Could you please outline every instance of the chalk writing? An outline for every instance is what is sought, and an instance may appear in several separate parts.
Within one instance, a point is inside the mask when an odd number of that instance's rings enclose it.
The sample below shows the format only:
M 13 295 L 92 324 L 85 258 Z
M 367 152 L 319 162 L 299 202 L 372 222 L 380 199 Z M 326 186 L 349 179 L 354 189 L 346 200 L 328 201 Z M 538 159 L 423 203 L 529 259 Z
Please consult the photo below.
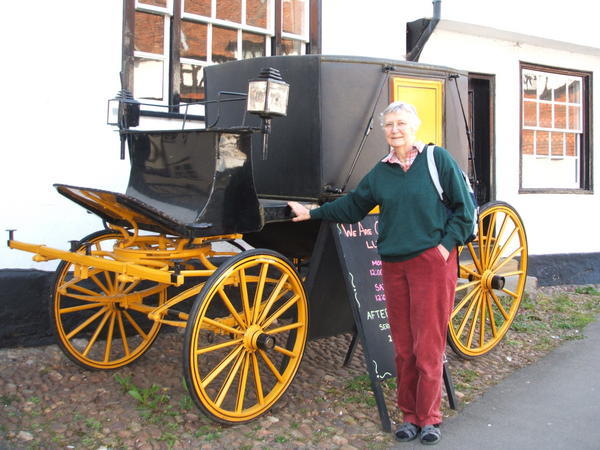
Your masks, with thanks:
M 369 349 L 369 353 L 375 365 L 378 378 L 396 375 L 393 350 L 387 311 L 385 302 L 386 298 L 382 278 L 382 263 L 377 252 L 378 216 L 370 215 L 358 223 L 350 225 L 344 224 L 336 224 L 336 244 L 342 258 L 347 278 L 348 293 L 355 307 L 355 317 L 362 325 L 365 342 Z

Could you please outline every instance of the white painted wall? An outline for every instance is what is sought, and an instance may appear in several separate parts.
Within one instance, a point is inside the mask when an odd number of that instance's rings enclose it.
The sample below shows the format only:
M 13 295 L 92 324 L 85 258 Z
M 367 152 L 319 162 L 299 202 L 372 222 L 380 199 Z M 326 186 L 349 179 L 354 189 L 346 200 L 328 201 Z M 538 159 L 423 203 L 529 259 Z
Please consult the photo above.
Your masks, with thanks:
M 465 40 L 465 35 L 445 30 L 445 24 L 441 22 L 422 55 L 420 61 L 458 67 L 464 70 L 495 75 L 495 99 L 496 197 L 513 205 L 522 217 L 527 231 L 530 254 L 540 254 L 584 252 L 600 252 L 600 235 L 597 230 L 600 219 L 600 195 L 597 190 L 591 195 L 569 194 L 519 194 L 519 165 L 520 125 L 519 118 L 520 86 L 519 61 L 592 72 L 594 80 L 600 76 L 600 48 L 596 54 L 584 54 L 541 47 L 513 41 L 484 38 L 472 36 Z M 598 157 L 594 157 L 594 180 L 599 180 L 600 172 Z M 600 147 L 600 135 L 595 134 L 593 147 L 597 156 Z M 600 115 L 595 113 L 593 129 L 600 130 Z M 593 106 L 594 111 L 600 111 L 600 102 L 595 95 Z M 452 23 L 447 28 L 456 28 Z
M 410 1 L 388 0 L 322 0 L 322 8 L 323 36 L 322 43 L 324 54 L 370 56 L 397 59 L 403 59 L 405 53 L 405 23 L 421 18 L 431 17 L 433 13 L 433 5 L 431 0 L 414 0 Z M 567 4 L 543 1 L 503 0 L 441 0 L 441 19 L 477 24 L 509 31 L 595 47 L 600 47 L 600 35 L 597 31 L 597 15 L 592 11 L 593 3 L 588 0 L 570 0 Z
M 100 220 L 54 191 L 53 182 L 123 191 L 130 171 L 128 161 L 119 161 L 119 138 L 106 123 L 106 101 L 120 90 L 119 76 L 121 56 L 122 0 L 97 1 L 63 0 L 59 2 L 38 1 L 30 2 L 9 2 L 3 5 L 3 24 L 0 30 L 3 63 L 0 72 L 0 85 L 3 91 L 0 113 L 2 165 L 0 179 L 0 232 L 6 237 L 5 229 L 17 228 L 16 239 L 26 242 L 39 243 L 66 249 L 68 239 L 76 239 L 102 228 Z M 2 238 L 0 248 L 0 268 L 22 268 L 51 269 L 56 263 L 35 263 L 31 261 L 31 254 L 9 249 L 5 246 L 6 238 Z

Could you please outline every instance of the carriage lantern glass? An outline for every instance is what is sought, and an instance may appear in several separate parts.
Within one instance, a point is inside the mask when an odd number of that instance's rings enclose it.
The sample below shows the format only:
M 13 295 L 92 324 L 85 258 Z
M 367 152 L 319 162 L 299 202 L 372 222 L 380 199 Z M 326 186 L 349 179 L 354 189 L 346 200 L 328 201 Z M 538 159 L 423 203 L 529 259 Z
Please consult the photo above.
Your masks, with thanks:
M 268 151 L 268 136 L 271 131 L 271 118 L 278 116 L 286 116 L 287 112 L 289 89 L 289 84 L 282 80 L 280 73 L 277 69 L 271 68 L 263 68 L 257 79 L 249 80 L 247 104 L 247 111 L 260 116 L 262 120 L 263 145 L 262 154 L 263 160 L 267 159 Z
M 287 113 L 287 109 L 289 89 L 289 84 L 282 80 L 280 73 L 277 69 L 271 68 L 264 68 L 257 79 L 250 80 L 248 90 L 248 95 L 247 108 L 248 112 L 256 114 L 264 118 L 270 118 L 276 116 L 285 116 Z

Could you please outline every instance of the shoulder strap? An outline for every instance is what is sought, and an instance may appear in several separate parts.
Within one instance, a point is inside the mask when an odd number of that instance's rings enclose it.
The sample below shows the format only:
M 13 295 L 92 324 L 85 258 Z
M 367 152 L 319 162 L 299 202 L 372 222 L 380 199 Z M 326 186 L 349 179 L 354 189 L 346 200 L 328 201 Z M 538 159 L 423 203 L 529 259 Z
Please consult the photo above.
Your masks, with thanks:
M 428 145 L 426 150 L 427 152 L 427 160 L 429 173 L 433 183 L 437 191 L 441 201 L 444 201 L 444 192 L 442 187 L 440 183 L 439 176 L 437 168 L 434 157 L 434 150 L 435 146 L 431 144 Z

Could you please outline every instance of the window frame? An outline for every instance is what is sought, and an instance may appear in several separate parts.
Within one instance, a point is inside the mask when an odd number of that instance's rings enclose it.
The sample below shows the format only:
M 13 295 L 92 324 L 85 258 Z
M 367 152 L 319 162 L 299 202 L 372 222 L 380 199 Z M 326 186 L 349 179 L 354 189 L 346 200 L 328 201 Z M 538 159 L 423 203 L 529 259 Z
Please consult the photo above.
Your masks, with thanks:
M 563 68 L 525 62 L 521 61 L 519 73 L 519 147 L 519 194 L 593 194 L 593 151 L 591 126 L 592 122 L 591 98 L 592 92 L 592 73 L 579 70 Z M 524 100 L 523 79 L 524 71 L 534 71 L 552 74 L 563 75 L 567 77 L 576 77 L 581 79 L 581 140 L 579 156 L 579 187 L 571 188 L 562 187 L 558 188 L 540 187 L 523 187 L 523 155 L 523 133 L 525 129 L 524 116 Z
M 217 26 L 236 30 L 238 39 L 237 53 L 239 58 L 242 54 L 241 33 L 246 32 L 265 35 L 265 56 L 284 54 L 282 40 L 289 39 L 301 40 L 302 54 L 321 53 L 321 0 L 305 0 L 304 7 L 305 14 L 304 33 L 300 35 L 283 32 L 283 0 L 267 0 L 273 13 L 268 15 L 266 28 L 256 27 L 245 23 L 246 0 L 241 2 L 242 24 L 225 20 L 183 12 L 184 0 L 167 0 L 167 7 L 159 7 L 141 3 L 137 0 L 124 0 L 123 5 L 122 77 L 123 88 L 133 92 L 134 84 L 134 64 L 136 58 L 146 56 L 141 52 L 135 51 L 135 14 L 137 10 L 166 16 L 165 20 L 163 80 L 163 102 L 143 99 L 143 103 L 155 104 L 158 108 L 144 105 L 141 113 L 145 115 L 161 115 L 152 109 L 163 111 L 165 105 L 170 105 L 169 115 L 183 111 L 185 103 L 181 103 L 181 64 L 191 64 L 204 67 L 213 64 L 211 53 L 211 27 Z M 182 21 L 190 19 L 198 23 L 205 23 L 209 28 L 208 32 L 207 57 L 205 61 L 180 56 L 180 46 Z M 216 17 L 215 0 L 212 0 L 212 15 Z

